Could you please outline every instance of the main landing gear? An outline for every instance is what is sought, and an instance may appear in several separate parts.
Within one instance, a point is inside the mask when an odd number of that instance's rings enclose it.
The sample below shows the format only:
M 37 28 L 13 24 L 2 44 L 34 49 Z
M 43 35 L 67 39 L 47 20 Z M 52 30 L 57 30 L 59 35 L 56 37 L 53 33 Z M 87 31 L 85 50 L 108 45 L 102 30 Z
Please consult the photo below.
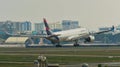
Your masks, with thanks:
M 75 43 L 72 45 L 76 47 L 79 46 L 78 41 L 79 40 L 75 40 Z
M 62 45 L 56 45 L 56 47 L 62 47 Z

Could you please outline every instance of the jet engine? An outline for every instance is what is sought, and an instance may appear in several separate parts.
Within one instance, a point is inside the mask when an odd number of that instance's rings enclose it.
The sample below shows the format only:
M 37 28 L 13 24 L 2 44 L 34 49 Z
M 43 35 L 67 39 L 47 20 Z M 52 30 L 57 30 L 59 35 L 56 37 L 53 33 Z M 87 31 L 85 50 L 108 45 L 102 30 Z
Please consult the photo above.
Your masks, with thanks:
M 95 38 L 93 35 L 89 35 L 89 37 L 85 38 L 85 42 L 92 42 L 96 39 Z

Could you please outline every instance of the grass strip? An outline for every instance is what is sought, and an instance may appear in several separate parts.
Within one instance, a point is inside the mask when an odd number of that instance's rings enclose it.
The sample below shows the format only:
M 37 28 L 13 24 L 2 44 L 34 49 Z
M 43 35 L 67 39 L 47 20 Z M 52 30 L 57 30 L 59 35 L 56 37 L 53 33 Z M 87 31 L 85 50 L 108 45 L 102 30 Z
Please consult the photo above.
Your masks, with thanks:
M 92 63 L 95 62 L 93 63 L 100 62 L 120 62 L 120 57 L 115 57 L 111 58 L 105 57 L 88 57 L 74 56 L 47 56 L 47 59 L 49 63 L 56 63 L 65 64 L 69 64 L 84 63 L 85 62 Z M 32 62 L 37 59 L 37 56 L 32 56 L 26 55 L 22 56 L 24 55 L 16 55 L 18 56 L 14 55 L 0 55 L 0 60 L 1 64 L 3 62 Z

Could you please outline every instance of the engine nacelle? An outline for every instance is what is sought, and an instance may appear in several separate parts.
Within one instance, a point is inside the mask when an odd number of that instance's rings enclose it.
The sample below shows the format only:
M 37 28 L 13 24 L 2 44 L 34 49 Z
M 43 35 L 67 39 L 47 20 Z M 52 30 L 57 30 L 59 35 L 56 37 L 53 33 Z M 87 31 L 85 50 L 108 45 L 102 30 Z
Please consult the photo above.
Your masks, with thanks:
M 85 42 L 93 42 L 95 39 L 95 37 L 91 35 L 89 37 L 85 39 Z

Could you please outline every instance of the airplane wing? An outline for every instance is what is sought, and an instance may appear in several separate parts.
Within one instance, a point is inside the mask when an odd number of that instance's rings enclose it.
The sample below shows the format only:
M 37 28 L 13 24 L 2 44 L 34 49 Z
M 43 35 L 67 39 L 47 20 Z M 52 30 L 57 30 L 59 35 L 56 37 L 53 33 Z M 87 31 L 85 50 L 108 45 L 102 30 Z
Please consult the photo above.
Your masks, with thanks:
M 115 27 L 113 25 L 110 29 L 110 30 L 101 31 L 93 33 L 89 33 L 92 34 L 99 34 L 108 32 L 113 31 L 114 32 Z

